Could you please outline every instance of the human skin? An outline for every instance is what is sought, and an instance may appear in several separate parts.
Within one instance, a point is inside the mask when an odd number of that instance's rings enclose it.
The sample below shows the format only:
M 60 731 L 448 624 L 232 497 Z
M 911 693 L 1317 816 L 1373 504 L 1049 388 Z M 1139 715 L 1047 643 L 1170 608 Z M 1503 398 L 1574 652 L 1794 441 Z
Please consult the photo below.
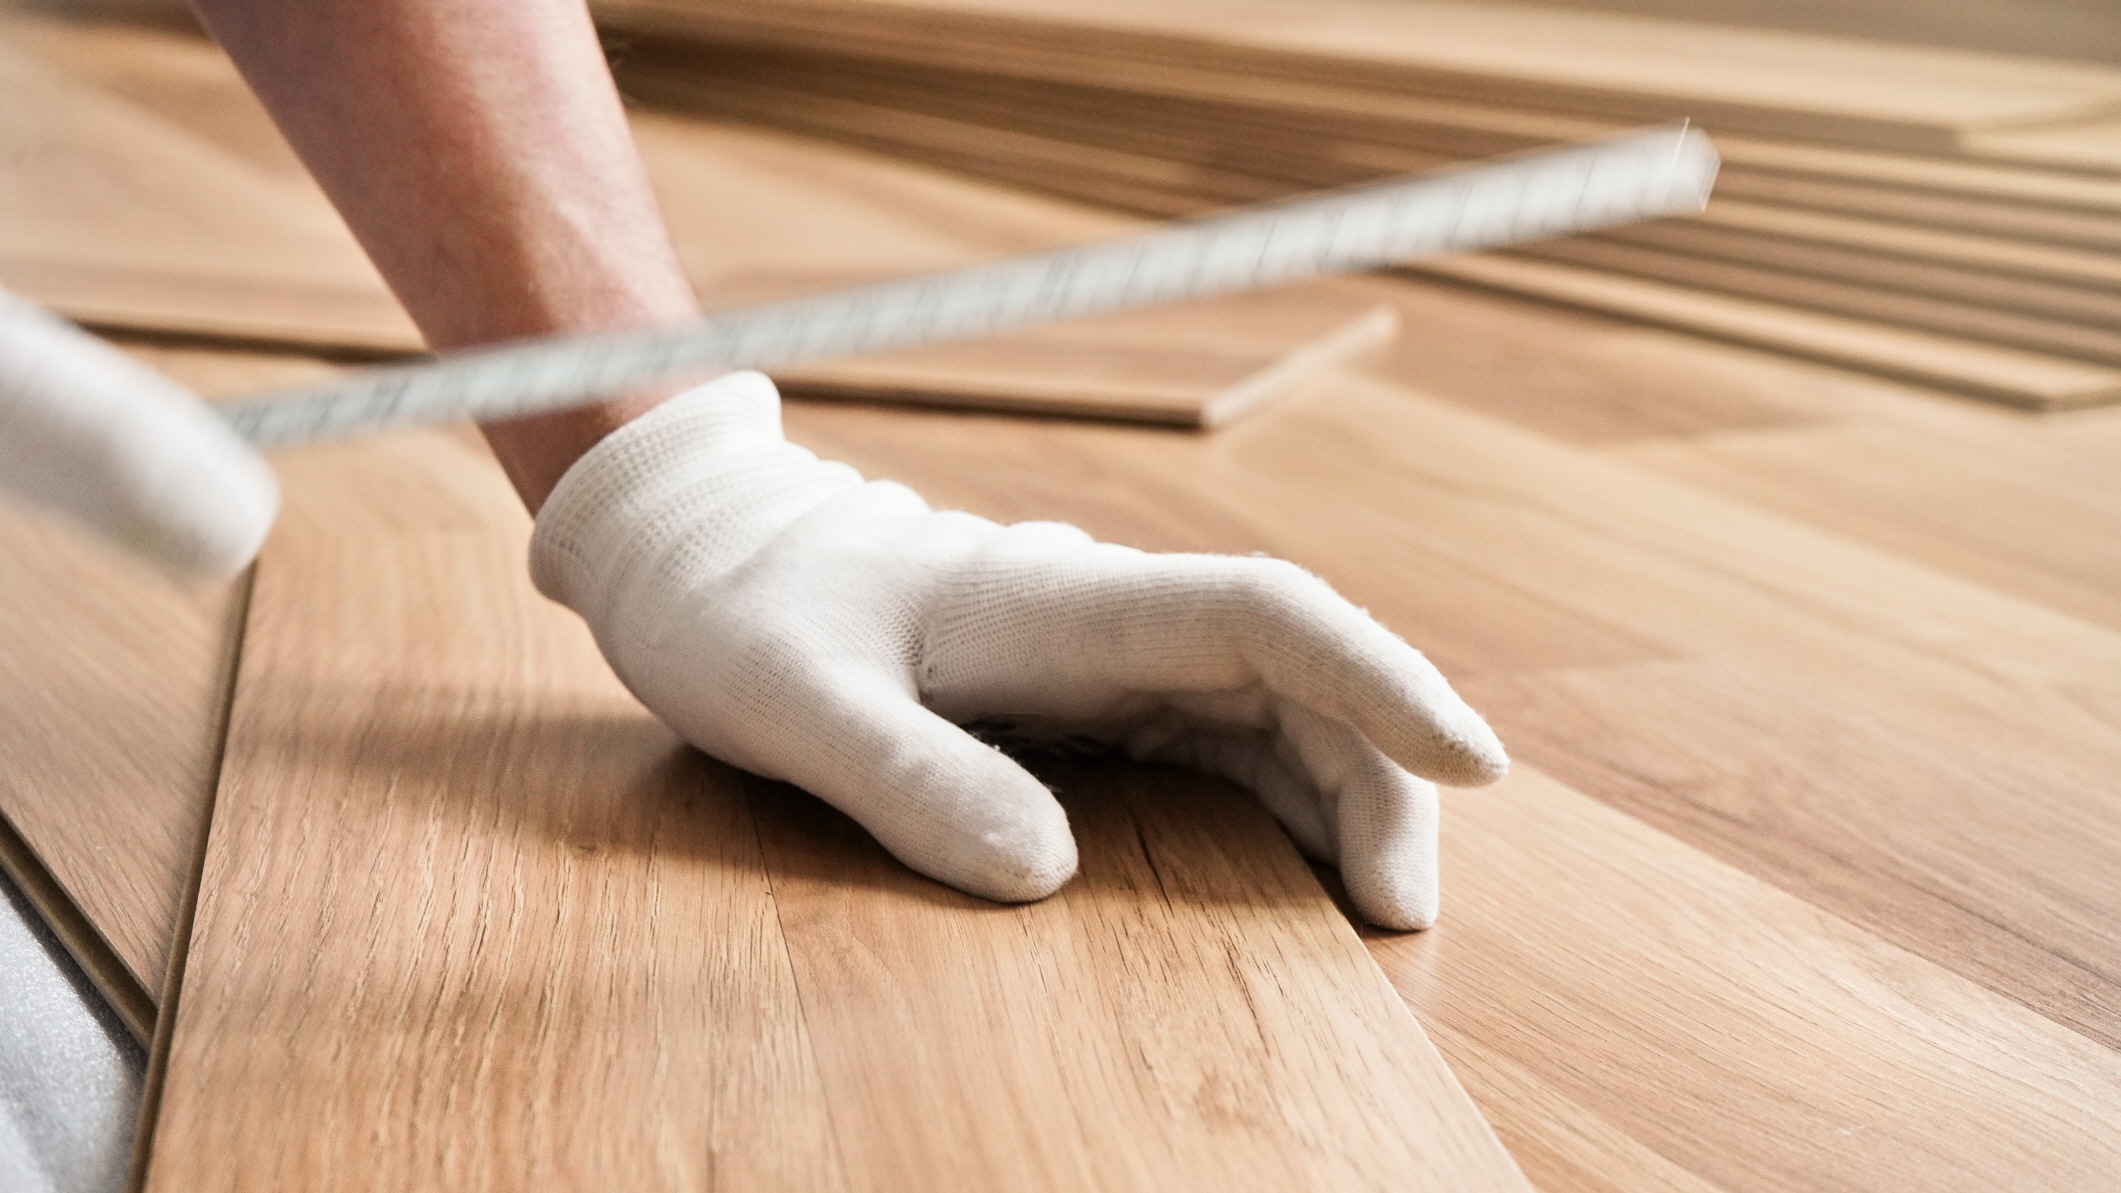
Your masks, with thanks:
M 326 192 L 433 348 L 444 350 L 547 334 L 679 321 L 697 314 L 697 301 L 671 244 L 586 8 L 579 0 L 195 0 L 195 7 Z M 673 392 L 666 388 L 568 411 L 486 424 L 481 429 L 527 506 L 535 514 L 569 466 L 604 436 Z

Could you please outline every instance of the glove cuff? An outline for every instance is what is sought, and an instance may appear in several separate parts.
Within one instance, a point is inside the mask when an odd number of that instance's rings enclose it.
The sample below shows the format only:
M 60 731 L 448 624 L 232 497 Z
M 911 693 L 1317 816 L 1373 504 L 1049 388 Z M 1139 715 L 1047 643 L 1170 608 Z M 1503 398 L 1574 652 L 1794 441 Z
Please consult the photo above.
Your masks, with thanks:
M 813 455 L 782 440 L 777 390 L 765 375 L 748 371 L 729 374 L 675 396 L 607 435 L 566 471 L 537 516 L 530 548 L 531 577 L 541 593 L 579 612 L 600 634 L 613 623 L 629 592 L 668 586 L 647 584 L 650 575 L 679 569 L 691 580 L 727 569 L 795 515 L 784 511 L 790 499 L 827 481 Z M 845 487 L 831 469 L 832 488 Z

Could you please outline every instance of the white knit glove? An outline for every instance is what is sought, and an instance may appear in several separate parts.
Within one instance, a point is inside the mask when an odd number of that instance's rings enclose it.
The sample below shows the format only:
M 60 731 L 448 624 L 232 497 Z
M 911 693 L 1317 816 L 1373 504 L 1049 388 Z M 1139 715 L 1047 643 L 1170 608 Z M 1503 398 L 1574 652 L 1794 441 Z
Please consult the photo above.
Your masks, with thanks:
M 277 511 L 278 490 L 270 469 L 227 425 L 187 391 L 34 305 L 0 290 L 0 493 L 63 515 L 175 572 L 231 576 L 254 557 Z
M 1496 736 L 1420 654 L 1295 565 L 1264 558 L 1140 553 L 1050 522 L 1003 526 L 962 512 L 935 512 L 905 486 L 871 481 L 783 440 L 773 383 L 757 373 L 736 373 L 672 399 L 610 435 L 569 469 L 537 519 L 530 562 L 539 589 L 583 615 L 617 673 L 648 707 L 703 751 L 753 772 L 799 785 L 849 814 L 908 866 L 966 891 L 1006 902 L 1044 898 L 1073 875 L 1077 853 L 1063 811 L 1038 780 L 959 724 L 1004 725 L 1017 736 L 1114 744 L 1133 758 L 1195 765 L 1251 788 L 1312 856 L 1339 864 L 1355 906 L 1372 922 L 1404 930 L 1428 926 L 1437 914 L 1437 795 L 1427 779 L 1468 786 L 1498 779 L 1508 764 Z

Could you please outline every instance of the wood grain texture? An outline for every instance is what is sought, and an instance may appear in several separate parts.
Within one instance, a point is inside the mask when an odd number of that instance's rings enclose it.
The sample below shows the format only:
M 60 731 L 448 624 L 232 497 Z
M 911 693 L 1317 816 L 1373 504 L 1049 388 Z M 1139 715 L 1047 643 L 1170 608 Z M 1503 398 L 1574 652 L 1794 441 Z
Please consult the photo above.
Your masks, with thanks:
M 1794 425 L 1683 438 L 1653 438 L 1614 447 L 1630 461 L 1855 539 L 2108 628 L 2121 628 L 2121 549 L 2113 533 L 2121 505 L 2109 440 L 2097 432 L 2114 424 L 2110 414 L 2053 427 L 1962 405 L 1900 403 L 1801 429 Z
M 2109 367 L 2121 366 L 2121 334 L 2098 312 L 2121 305 L 2115 298 L 2094 294 L 2075 295 L 2063 290 L 1933 267 L 1923 276 L 1902 277 L 1899 285 L 1879 285 L 1877 275 L 1853 281 L 1841 276 L 1848 254 L 1791 249 L 1778 264 L 1761 264 L 1702 255 L 1695 244 L 1677 244 L 1670 234 L 1658 237 L 1592 235 L 1559 239 L 1509 250 L 1511 254 L 1773 303 L 1780 306 L 1878 322 L 1979 344 L 1991 344 Z
M 2030 161 L 2105 176 L 2121 173 L 2121 119 L 2108 112 L 2074 120 L 2039 122 L 2028 127 L 1981 131 L 1965 138 L 1968 148 L 1984 157 Z
M 527 524 L 497 470 L 449 436 L 426 432 L 286 458 L 287 511 L 261 559 L 223 774 L 147 1174 L 148 1189 L 332 1186 L 871 1188 L 1396 1188 L 1433 1182 L 1471 1189 L 1523 1189 L 1522 1179 L 1288 842 L 1242 795 L 1200 779 L 1126 768 L 1068 779 L 1089 864 L 1065 896 L 1023 909 L 989 906 L 910 875 L 841 818 L 687 752 L 618 688 L 579 622 L 531 592 L 520 561 Z
M 2053 473 L 2065 487 L 2121 442 L 2109 413 L 2038 425 L 1968 405 L 1964 424 L 1919 417 L 1948 407 L 1895 387 L 1522 304 L 1487 299 L 1451 323 L 1452 290 L 1392 282 L 1413 335 L 1382 364 L 1397 384 L 1349 382 L 1301 396 L 1211 439 L 991 417 L 800 405 L 787 413 L 798 441 L 995 517 L 1058 516 L 1143 546 L 1284 553 L 1316 569 L 1431 652 L 1498 721 L 1521 759 L 1571 775 L 1568 789 L 1523 770 L 1501 791 L 1447 796 L 1445 916 L 1414 941 L 1371 942 L 1472 1094 L 1540 1188 L 1732 1190 L 1909 1186 L 2102 1189 L 2114 1052 L 2095 1043 L 2114 1023 L 2109 796 L 2121 718 L 2113 633 L 1952 576 L 1948 567 L 1650 474 L 1652 446 L 1860 426 L 1921 432 L 1910 448 L 2017 425 L 1995 462 L 2027 477 Z M 316 477 L 338 532 L 397 533 L 467 500 L 455 491 Z M 848 1008 L 834 1039 L 804 1003 L 819 1066 L 862 1061 L 847 1040 L 888 1035 L 875 1001 Z M 822 943 L 800 947 L 786 917 L 792 973 L 812 964 L 868 994 L 900 984 Z M 303 585 L 307 598 L 347 609 L 412 581 L 363 555 L 339 588 Z M 796 800 L 750 806 L 770 859 L 780 814 L 829 845 L 834 819 Z M 498 979 L 468 962 L 418 988 L 453 1013 Z M 418 650 L 491 632 L 430 613 L 405 614 Z M 524 728 L 497 747 L 492 729 L 466 736 L 453 766 L 476 767 L 546 735 Z M 1523 390 L 1571 376 L 1583 415 L 1543 411 Z M 318 981 L 319 1015 L 362 1005 L 374 986 Z M 260 958 L 305 964 L 344 919 Z M 366 515 L 363 503 L 395 489 L 420 514 Z M 399 856 L 424 858 L 425 838 L 398 824 Z M 454 856 L 414 868 L 438 884 L 458 873 Z M 1423 364 L 1441 343 L 1454 347 L 1426 393 Z M 270 1060 L 295 1036 L 279 1029 L 256 1046 Z M 289 833 L 291 849 L 330 850 L 332 839 Z M 357 718 L 404 703 L 350 697 Z M 1688 394 L 1736 393 L 1673 416 Z M 355 891 L 400 891 L 396 868 Z M 221 1090 L 268 1075 L 220 1069 Z M 912 1147 L 866 1157 L 882 1173 Z M 289 902 L 261 891 L 259 915 Z M 427 822 L 480 821 L 445 809 Z
M 898 432 L 881 414 L 819 409 L 792 411 L 791 425 L 805 441 L 989 514 L 1060 513 L 1102 532 L 1163 544 L 1273 550 L 1315 567 L 1436 656 L 1525 758 L 1575 774 L 1600 804 L 1527 771 L 1499 792 L 1448 796 L 1445 917 L 1425 937 L 1371 942 L 1535 1183 L 1546 1189 L 1984 1187 L 2100 1189 L 2114 1143 L 2103 1116 L 2116 1078 L 2114 952 L 2102 910 L 2113 905 L 2114 820 L 2101 777 L 2119 769 L 2112 718 L 2086 712 L 2094 691 L 2110 693 L 2113 637 L 2022 604 L 1998 606 L 1950 580 L 1685 490 L 1611 470 L 1400 390 L 1391 398 L 1353 386 L 1285 406 L 1273 419 L 1203 444 L 942 418 Z M 1524 647 L 1589 631 L 1632 646 L 1637 663 L 1543 666 Z M 1455 613 L 1467 586 L 1519 594 L 1481 627 Z M 1680 345 L 1663 360 L 1668 369 L 1715 353 Z M 1486 641 L 1505 622 L 1517 656 Z M 1996 1133 L 1962 1129 L 1993 1114 Z
M 2099 1190 L 2121 1163 L 2110 1111 L 2121 1096 L 2121 1055 L 2067 1030 L 1538 773 L 1524 767 L 1493 791 L 1447 795 L 1444 858 L 1452 905 L 1438 928 L 1416 937 L 1372 937 L 1370 947 L 1482 1100 L 1536 1183 L 1549 1193 L 1592 1189 L 2025 1190 Z
M 1216 146 L 1232 161 L 1272 156 L 1407 171 L 1406 153 L 1470 159 L 1613 134 L 1629 124 L 1577 110 L 1562 113 L 1508 106 L 1504 97 L 1446 98 L 1410 93 L 1352 78 L 1295 80 L 1254 73 L 1238 78 L 1209 69 L 1101 58 L 1066 72 L 1026 70 L 1020 56 L 1000 53 L 958 70 L 904 55 L 902 47 L 848 46 L 836 52 L 710 41 L 630 39 L 616 65 L 623 79 L 654 82 L 673 71 L 730 83 L 745 91 L 768 83 L 816 96 L 855 99 L 932 115 L 1005 114 L 1012 129 L 1057 128 L 1084 114 L 1131 112 L 1135 118 L 1093 126 L 1105 137 L 1160 137 L 1167 163 L 1212 166 Z M 2121 214 L 2121 180 L 2060 169 L 1955 159 L 1747 136 L 1715 124 L 1715 139 L 1726 168 L 1719 181 L 1726 195 L 1767 179 L 1800 179 L 1827 187 L 1898 191 L 1904 200 L 1946 196 L 2006 203 L 2030 213 Z
M 2121 401 L 2121 369 L 1957 338 L 1836 313 L 1797 309 L 1741 295 L 1718 294 L 1651 278 L 1630 277 L 1559 261 L 1505 256 L 1469 256 L 1421 263 L 1416 272 L 1543 299 L 1852 368 L 2034 410 L 2079 409 Z
M 0 808 L 6 840 L 0 858 L 136 1036 L 145 1042 L 151 1030 L 217 766 L 246 586 L 177 582 L 65 524 L 10 506 L 0 509 L 0 558 L 6 561 L 6 583 L 0 583 L 0 688 L 9 694 L 0 704 Z M 217 393 L 313 379 L 325 370 L 314 361 L 262 359 L 189 350 L 133 346 L 142 361 L 205 393 Z
M 1505 295 L 1410 277 L 1356 287 L 1397 311 L 1408 333 L 1362 377 L 1317 386 L 1213 437 L 988 416 L 790 404 L 795 439 L 950 504 L 1001 517 L 1060 517 L 1143 547 L 1278 552 L 1318 571 L 1429 652 L 1498 723 L 1522 765 L 1499 790 L 1447 796 L 1445 917 L 1430 934 L 1367 942 L 1536 1187 L 1561 1190 L 2048 1189 L 2104 1193 L 2114 1170 L 2121 1008 L 2112 776 L 2121 773 L 2121 518 L 2115 410 L 2040 419 Z M 1385 1010 L 1295 986 L 1274 956 L 1344 958 L 1349 939 L 1249 806 L 1223 789 L 1151 772 L 1054 772 L 1087 839 L 1085 880 L 1036 908 L 986 909 L 908 876 L 817 804 L 699 763 L 613 689 L 570 622 L 519 590 L 521 519 L 465 438 L 434 433 L 309 458 L 273 616 L 279 660 L 250 695 L 245 861 L 223 853 L 194 971 L 179 1014 L 156 1186 L 255 1184 L 879 1183 L 937 1171 L 957 1185 L 1273 1177 L 1278 1187 L 1390 1150 L 1304 1147 L 1306 1119 L 1258 1093 L 1321 1055 L 1310 1041 L 1380 1032 Z M 1141 146 L 1123 159 L 1053 156 L 1155 197 L 1199 177 Z M 1969 203 L 1991 175 L 1945 186 L 1873 180 L 1881 206 Z M 1315 1101 L 1370 1132 L 1392 1110 L 1335 1082 Z M 1738 340 L 1804 314 L 1757 304 L 1717 308 Z M 2106 227 L 2094 194 L 2015 209 Z M 1903 360 L 1929 370 L 1965 345 L 1905 335 Z M 910 243 L 934 212 L 913 188 L 889 199 Z M 650 1107 L 608 1131 L 577 1111 L 588 1099 Z M 723 917 L 711 940 L 659 929 Z M 2070 365 L 2043 394 L 2100 381 Z M 1070 1103 L 1040 1127 L 1019 1106 Z M 1827 321 L 1861 344 L 1878 326 Z
M 251 632 L 145 1187 L 462 1187 L 840 1187 L 828 1124 L 750 823 L 733 776 L 703 769 L 616 685 L 580 626 L 518 581 L 522 516 L 505 487 L 456 440 L 429 434 L 302 464 L 315 483 L 289 486 L 289 507 L 262 564 Z M 361 501 L 366 487 L 386 479 L 410 500 L 397 508 Z M 320 630 L 342 649 L 315 650 Z
M 9 762 L 0 778 L 0 807 L 24 853 L 9 870 L 35 896 L 40 871 L 94 929 L 93 936 L 62 935 L 138 1036 L 151 1031 L 153 995 L 160 987 L 184 885 L 184 859 L 204 827 L 200 815 L 211 786 L 226 699 L 239 589 L 223 586 L 180 586 L 67 527 L 9 508 L 0 511 L 0 557 L 7 561 L 7 582 L 0 585 L 0 626 L 7 627 L 0 658 L 0 752 Z
M 1254 802 L 1225 784 L 1184 772 L 1106 764 L 1049 770 L 1083 848 L 1082 874 L 1051 901 L 1007 910 L 936 887 L 904 870 L 843 816 L 782 788 L 767 792 L 758 813 L 773 887 L 850 1172 L 857 1187 L 1114 1189 L 1522 1187 L 1481 1124 L 1463 1113 L 1458 1087 L 1376 972 L 1305 866 Z
M 1634 788 L 1592 784 L 1588 792 L 1631 809 L 1870 928 L 1890 940 L 2099 1039 L 2121 1038 L 2112 956 L 2097 910 L 2115 898 L 2107 856 L 2121 844 L 2102 779 L 2121 769 L 2121 743 L 2093 693 L 2111 693 L 2121 639 L 2107 631 L 1747 507 L 1568 453 L 1403 391 L 1354 385 L 1287 407 L 1269 430 L 1234 429 L 1214 446 L 1109 440 L 1075 449 L 1100 460 L 1101 490 L 1078 496 L 1061 480 L 1016 498 L 975 464 L 952 465 L 913 432 L 867 444 L 851 433 L 820 446 L 951 500 L 1019 513 L 1026 503 L 1125 538 L 1129 507 L 1161 508 L 1175 487 L 1221 507 L 1236 526 L 1219 544 L 1284 554 L 1339 580 L 1352 597 L 1419 642 L 1476 694 L 1489 694 L 1506 738 L 1535 763 L 1592 757 Z M 1658 675 L 1663 659 L 1715 659 L 1707 681 L 1744 696 L 1711 700 L 1716 687 L 1623 699 L 1625 689 L 1574 699 L 1562 675 Z M 1518 592 L 1515 657 L 1488 646 L 1458 608 L 1469 583 Z M 1599 627 L 1616 663 L 1539 665 L 1522 652 L 1531 637 L 1564 625 Z M 1775 829 L 1715 809 L 1716 791 L 1775 814 Z M 1706 785 L 1719 757 L 1751 759 L 1726 785 Z M 1678 767 L 1694 748 L 1706 752 L 1691 770 L 1643 770 L 1660 752 Z M 1050 442 L 1023 454 L 1058 469 L 1071 457 Z M 1850 751 L 1898 760 L 1848 772 Z M 1604 699 L 1615 710 L 1593 730 L 1581 718 Z M 1851 852 L 1851 832 L 1899 860 Z M 803 412 L 798 433 L 816 439 L 823 412 Z M 1651 727 L 1681 725 L 1687 749 Z M 1186 476 L 1182 484 L 1116 477 Z

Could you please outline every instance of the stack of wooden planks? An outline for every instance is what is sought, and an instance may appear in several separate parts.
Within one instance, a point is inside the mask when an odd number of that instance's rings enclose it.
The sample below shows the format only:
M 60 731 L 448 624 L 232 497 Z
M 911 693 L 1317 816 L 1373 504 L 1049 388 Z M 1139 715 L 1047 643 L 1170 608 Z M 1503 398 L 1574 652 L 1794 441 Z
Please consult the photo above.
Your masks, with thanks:
M 595 7 L 618 46 L 623 86 L 639 98 L 816 133 L 1131 211 L 1172 215 L 1610 133 L 1646 121 L 1692 117 L 1713 133 L 1726 161 L 1717 199 L 1704 214 L 1424 265 L 1426 273 L 1774 348 L 2042 410 L 2121 399 L 2121 69 L 1582 12 L 1392 0 L 602 0 Z

